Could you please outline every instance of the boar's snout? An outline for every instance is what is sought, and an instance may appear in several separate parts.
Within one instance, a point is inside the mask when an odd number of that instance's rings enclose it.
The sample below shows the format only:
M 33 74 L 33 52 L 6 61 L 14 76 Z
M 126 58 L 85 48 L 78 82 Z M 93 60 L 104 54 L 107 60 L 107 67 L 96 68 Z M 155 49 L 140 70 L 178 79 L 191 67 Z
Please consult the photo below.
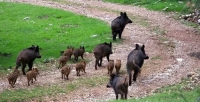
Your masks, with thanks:
M 106 84 L 108 85 L 105 87 L 110 88 L 111 87 L 110 84 Z
M 112 50 L 110 54 L 113 54 Z
M 128 23 L 132 23 L 133 22 L 129 19 Z
M 41 58 L 41 55 L 38 55 L 37 58 Z
M 149 59 L 149 56 L 145 56 L 144 60 L 145 59 Z

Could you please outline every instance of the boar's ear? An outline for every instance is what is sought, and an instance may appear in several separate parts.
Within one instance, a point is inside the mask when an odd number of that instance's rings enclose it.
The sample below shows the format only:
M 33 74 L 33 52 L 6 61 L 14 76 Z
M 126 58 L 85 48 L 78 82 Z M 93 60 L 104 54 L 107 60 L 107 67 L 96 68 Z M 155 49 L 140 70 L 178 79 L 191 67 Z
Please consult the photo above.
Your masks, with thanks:
M 39 46 L 36 46 L 35 51 L 39 51 Z
M 141 49 L 143 50 L 141 51 L 144 51 L 145 45 L 143 45 Z
M 27 49 L 34 50 L 35 48 L 35 46 L 33 44 L 32 46 Z
M 116 75 L 115 74 L 111 74 L 110 77 L 112 80 L 114 79 Z
M 83 45 L 82 49 L 85 50 L 85 47 Z
M 126 12 L 124 12 L 124 16 L 126 16 Z
M 136 49 L 135 47 L 136 50 L 139 49 L 140 46 L 137 44 L 136 45 Z
M 120 16 L 123 16 L 123 12 L 120 12 Z

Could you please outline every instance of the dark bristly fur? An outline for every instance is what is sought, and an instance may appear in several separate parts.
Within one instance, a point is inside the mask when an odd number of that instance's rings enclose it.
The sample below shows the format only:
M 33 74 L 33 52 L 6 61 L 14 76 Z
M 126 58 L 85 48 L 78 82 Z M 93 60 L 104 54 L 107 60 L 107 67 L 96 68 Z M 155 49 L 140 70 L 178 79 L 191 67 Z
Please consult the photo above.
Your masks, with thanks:
M 144 60 L 149 58 L 147 54 L 146 56 L 145 49 L 144 50 L 145 46 L 144 45 L 140 46 L 137 44 L 136 45 L 136 46 L 134 50 L 130 52 L 128 56 L 127 61 L 126 68 L 127 66 L 127 72 L 129 75 L 129 84 L 131 87 L 132 81 L 131 82 L 132 78 L 132 71 L 134 71 L 133 80 L 134 81 L 136 81 L 138 74 L 139 73 L 140 73 L 141 68 L 143 64 Z
M 107 42 L 99 44 L 94 48 L 93 53 L 96 59 L 95 64 L 95 68 L 97 71 L 97 65 L 100 66 L 102 66 L 102 59 L 106 56 L 108 62 L 109 60 L 109 58 L 110 54 L 114 53 L 112 51 L 112 43 L 111 42 L 109 43 L 105 43 Z
M 32 45 L 32 46 L 28 48 L 21 51 L 18 55 L 16 63 L 16 69 L 22 65 L 22 69 L 23 75 L 26 75 L 25 70 L 26 64 L 28 64 L 29 70 L 29 71 L 32 70 L 34 60 L 37 58 L 41 58 L 41 56 L 39 52 L 39 46 L 36 46 Z
M 121 96 L 121 99 L 127 99 L 128 89 L 128 83 L 126 75 L 125 77 L 122 77 L 115 74 L 111 74 L 110 77 L 110 79 L 107 85 L 108 88 L 111 87 L 113 88 L 116 96 L 116 99 L 118 99 L 118 94 L 122 95 Z
M 119 17 L 115 18 L 111 23 L 111 27 L 113 39 L 115 42 L 116 38 L 116 37 L 118 33 L 119 39 L 121 39 L 121 35 L 125 27 L 128 23 L 132 23 L 132 22 L 128 17 L 125 11 L 124 13 L 122 12 L 121 12 Z
M 8 75 L 7 80 L 8 78 L 8 81 L 12 88 L 14 88 L 14 84 L 16 83 L 17 79 L 20 74 L 20 71 L 18 69 L 14 69 L 14 71 Z

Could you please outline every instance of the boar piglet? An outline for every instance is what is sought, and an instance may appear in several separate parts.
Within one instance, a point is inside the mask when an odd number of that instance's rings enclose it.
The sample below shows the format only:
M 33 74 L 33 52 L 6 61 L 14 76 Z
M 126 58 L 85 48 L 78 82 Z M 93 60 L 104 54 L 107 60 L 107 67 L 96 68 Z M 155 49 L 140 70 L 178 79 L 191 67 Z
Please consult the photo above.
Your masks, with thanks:
M 63 56 L 68 56 L 69 58 L 70 60 L 73 53 L 74 48 L 72 46 L 68 46 L 66 50 L 64 51 Z
M 62 79 L 67 79 L 68 81 L 68 77 L 71 71 L 71 67 L 69 66 L 63 66 L 61 69 L 61 73 Z
M 119 74 L 119 71 L 121 67 L 121 60 L 116 60 L 115 65 L 116 73 Z
M 33 83 L 33 79 L 35 79 L 36 82 L 36 78 L 39 73 L 38 69 L 37 68 L 33 68 L 32 70 L 27 72 L 26 74 L 27 78 L 28 86 L 30 86 L 29 82 L 31 81 L 31 83 Z
M 20 74 L 20 71 L 18 69 L 14 69 L 14 71 L 8 75 L 7 80 L 8 78 L 8 81 L 12 88 L 13 88 L 15 83 L 16 83 L 17 79 Z
M 107 42 L 99 44 L 94 48 L 93 53 L 96 59 L 95 64 L 95 68 L 97 71 L 97 64 L 99 67 L 102 66 L 102 58 L 106 56 L 107 57 L 107 61 L 109 61 L 109 58 L 110 54 L 114 53 L 112 51 L 112 43 L 111 42 L 109 43 L 105 43 Z
M 77 63 L 75 67 L 76 67 L 77 76 L 80 76 L 80 71 L 85 72 L 83 73 L 87 73 L 85 71 L 86 63 L 83 59 L 81 62 Z
M 36 46 L 32 45 L 32 46 L 28 48 L 21 51 L 18 55 L 16 62 L 16 69 L 22 65 L 22 69 L 23 75 L 26 75 L 25 70 L 26 64 L 28 64 L 29 70 L 29 71 L 32 70 L 33 63 L 36 58 L 41 58 L 41 56 L 39 52 L 39 46 Z
M 62 67 L 66 64 L 69 59 L 69 57 L 67 56 L 61 56 L 59 59 L 59 64 L 58 69 Z
M 119 17 L 115 18 L 111 23 L 111 28 L 112 32 L 113 40 L 116 40 L 116 37 L 118 33 L 119 39 L 121 39 L 121 35 L 126 25 L 126 24 L 131 23 L 132 23 L 132 22 L 128 17 L 125 11 L 124 13 L 122 12 L 121 12 Z
M 144 60 L 149 58 L 147 54 L 146 56 L 145 49 L 144 50 L 145 46 L 143 45 L 141 46 L 137 44 L 136 45 L 135 49 L 130 52 L 128 56 L 126 65 L 127 69 L 127 73 L 129 74 L 129 84 L 131 87 L 132 80 L 131 82 L 132 78 L 132 71 L 134 71 L 133 80 L 134 81 L 136 81 L 136 79 L 138 75 L 138 73 L 140 73 L 142 65 L 143 65 L 144 61 Z
M 112 87 L 114 90 L 116 97 L 117 100 L 118 98 L 118 94 L 122 95 L 121 96 L 121 99 L 127 99 L 128 89 L 128 84 L 127 77 L 125 77 L 119 76 L 115 74 L 111 74 L 110 77 L 110 79 L 107 85 L 107 88 Z
M 107 63 L 108 74 L 110 74 L 111 75 L 113 71 L 114 67 L 114 60 L 109 60 L 108 65 Z
M 85 52 L 85 50 L 84 46 L 80 46 L 80 48 L 79 49 L 75 49 L 73 52 L 74 57 L 75 61 L 78 61 L 78 57 L 81 56 L 82 59 L 84 59 L 83 56 Z

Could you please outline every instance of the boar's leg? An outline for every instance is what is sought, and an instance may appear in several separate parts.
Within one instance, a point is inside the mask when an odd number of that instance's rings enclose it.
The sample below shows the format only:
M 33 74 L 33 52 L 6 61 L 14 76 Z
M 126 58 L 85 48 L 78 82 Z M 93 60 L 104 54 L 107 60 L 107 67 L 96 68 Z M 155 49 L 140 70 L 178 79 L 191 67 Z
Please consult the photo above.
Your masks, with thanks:
M 118 94 L 116 93 L 115 92 L 116 96 L 117 101 L 118 99 Z
M 139 66 L 135 65 L 133 78 L 133 81 L 136 81 L 136 77 L 137 79 L 138 74 L 140 71 L 140 70 Z
M 107 57 L 107 61 L 109 62 L 109 55 L 105 56 Z
M 131 71 L 128 72 L 129 76 L 129 85 L 130 87 L 132 83 L 131 79 L 132 81 L 132 75 Z
M 28 64 L 29 70 L 28 71 L 32 70 L 33 62 L 29 62 Z
M 66 75 L 67 80 L 68 80 L 68 76 L 69 74 Z
M 23 75 L 26 75 L 25 71 L 26 63 L 23 63 L 22 68 Z
M 95 65 L 95 70 L 97 70 L 97 65 L 99 62 L 98 58 L 97 60 L 96 58 Z
M 116 41 L 116 38 L 117 34 L 114 30 L 113 32 L 112 30 L 113 40 Z
M 127 99 L 127 91 L 125 94 L 125 99 Z
M 81 55 L 81 57 L 84 61 L 83 55 Z
M 118 36 L 120 40 L 121 38 L 121 37 L 123 29 L 121 31 L 120 29 Z
M 122 93 L 121 95 L 121 99 L 124 99 L 124 95 Z
M 102 58 L 100 58 L 100 62 L 98 66 L 102 66 Z

